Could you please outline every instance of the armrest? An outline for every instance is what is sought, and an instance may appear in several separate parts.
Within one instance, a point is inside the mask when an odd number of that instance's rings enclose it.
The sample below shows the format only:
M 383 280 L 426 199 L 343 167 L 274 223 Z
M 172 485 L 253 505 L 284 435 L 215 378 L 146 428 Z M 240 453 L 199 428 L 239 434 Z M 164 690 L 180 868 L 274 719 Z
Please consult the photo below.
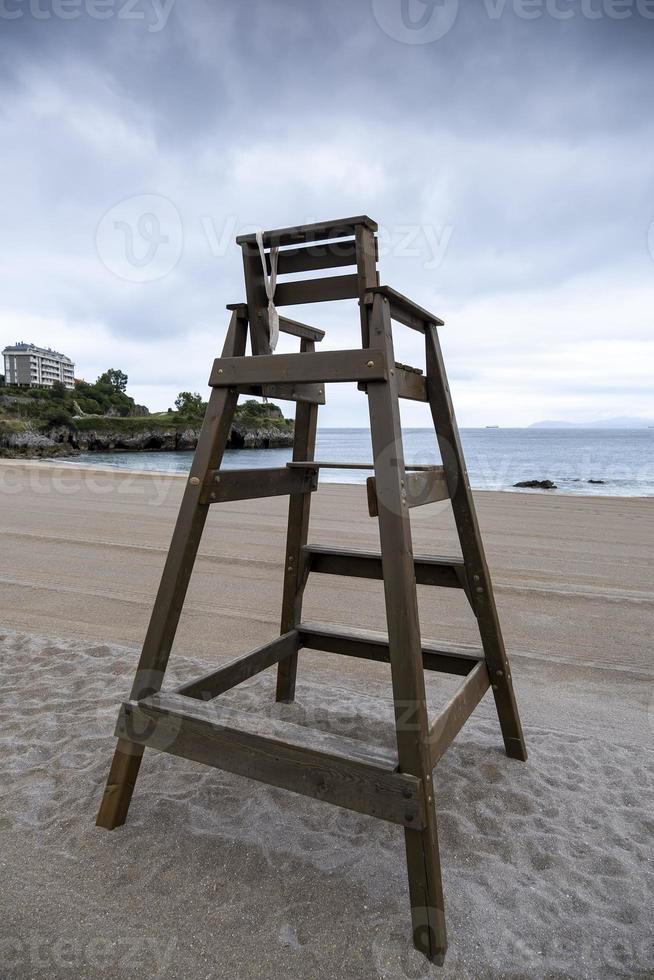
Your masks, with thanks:
M 405 325 L 424 333 L 426 326 L 432 324 L 439 326 L 444 325 L 444 321 L 437 316 L 427 311 L 406 297 L 389 286 L 383 286 L 371 287 L 366 293 L 366 302 L 372 302 L 373 294 L 379 294 L 388 299 L 391 309 L 391 317 Z

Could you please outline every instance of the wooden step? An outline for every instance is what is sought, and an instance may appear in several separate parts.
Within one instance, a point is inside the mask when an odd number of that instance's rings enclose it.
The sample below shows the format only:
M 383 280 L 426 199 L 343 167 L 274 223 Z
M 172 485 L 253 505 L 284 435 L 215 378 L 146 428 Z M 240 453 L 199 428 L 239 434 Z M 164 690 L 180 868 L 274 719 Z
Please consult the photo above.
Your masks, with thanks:
M 300 646 L 314 650 L 388 663 L 390 662 L 388 637 L 385 633 L 325 623 L 302 622 L 297 628 Z M 422 646 L 423 669 L 463 676 L 467 676 L 479 663 L 484 661 L 484 653 L 482 647 L 452 645 L 448 644 L 427 643 Z
M 227 707 L 218 700 L 206 704 L 178 694 L 161 693 L 141 700 L 123 703 L 115 732 L 119 738 L 344 807 L 414 829 L 421 829 L 425 822 L 424 798 L 421 781 L 413 776 L 397 772 L 397 758 L 394 752 L 371 746 L 358 740 Z
M 383 576 L 381 555 L 379 553 L 355 550 L 339 549 L 317 545 L 307 545 L 303 550 L 303 558 L 307 563 L 308 571 L 326 574 L 351 576 L 382 580 Z M 468 589 L 463 558 L 433 556 L 415 556 L 414 561 L 417 584 Z

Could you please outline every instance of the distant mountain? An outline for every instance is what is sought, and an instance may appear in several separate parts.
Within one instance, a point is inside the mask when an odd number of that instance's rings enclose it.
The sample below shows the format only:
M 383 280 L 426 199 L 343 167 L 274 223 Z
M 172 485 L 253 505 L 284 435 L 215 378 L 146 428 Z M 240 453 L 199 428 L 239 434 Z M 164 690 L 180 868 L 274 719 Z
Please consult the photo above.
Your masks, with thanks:
M 638 429 L 654 427 L 654 420 L 641 418 L 627 417 L 618 417 L 609 419 L 587 422 L 573 422 L 548 420 L 532 423 L 528 428 L 565 429 Z

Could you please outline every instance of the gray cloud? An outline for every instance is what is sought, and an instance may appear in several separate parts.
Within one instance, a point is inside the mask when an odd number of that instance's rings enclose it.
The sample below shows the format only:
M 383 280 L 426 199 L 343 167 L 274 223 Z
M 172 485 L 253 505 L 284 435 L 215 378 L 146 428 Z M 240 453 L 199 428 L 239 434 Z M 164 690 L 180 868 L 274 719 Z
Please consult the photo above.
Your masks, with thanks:
M 20 0 L 4 0 L 3 11 L 21 11 L 21 17 L 0 18 L 1 129 L 3 142 L 0 259 L 0 341 L 12 341 L 18 334 L 70 350 L 83 374 L 91 378 L 112 354 L 155 407 L 165 407 L 180 388 L 202 388 L 226 324 L 225 303 L 243 298 L 240 257 L 232 239 L 241 230 L 365 212 L 381 222 L 382 278 L 447 316 L 444 338 L 462 422 L 485 423 L 482 391 L 504 407 L 495 421 L 525 423 L 556 408 L 580 414 L 577 400 L 552 405 L 553 391 L 568 399 L 574 383 L 555 386 L 557 364 L 580 377 L 588 416 L 647 402 L 647 379 L 631 377 L 631 365 L 650 353 L 654 263 L 646 242 L 654 207 L 651 179 L 654 121 L 647 105 L 654 71 L 651 55 L 654 25 L 633 6 L 623 21 L 606 14 L 608 0 L 548 3 L 535 21 L 518 16 L 514 3 L 460 3 L 452 30 L 433 44 L 402 44 L 381 30 L 371 2 L 175 2 L 161 30 L 162 7 L 140 0 L 129 19 L 120 0 L 105 21 L 89 16 L 81 0 L 78 19 L 37 19 Z M 123 200 L 157 194 L 173 203 L 181 219 L 181 254 L 168 275 L 145 283 L 119 277 L 95 239 L 103 215 Z M 330 347 L 356 341 L 357 320 L 344 308 L 302 312 L 328 328 Z M 365 403 L 348 394 L 324 411 L 327 423 L 351 421 L 354 404 L 364 425 Z M 421 358 L 419 338 L 403 335 L 397 342 L 408 358 Z M 603 344 L 613 337 L 622 343 L 617 363 Z M 411 0 L 414 18 L 430 10 L 421 0 Z M 194 358 L 175 359 L 190 344 Z M 56 0 L 39 0 L 45 13 Z M 592 20 L 583 11 L 605 11 Z

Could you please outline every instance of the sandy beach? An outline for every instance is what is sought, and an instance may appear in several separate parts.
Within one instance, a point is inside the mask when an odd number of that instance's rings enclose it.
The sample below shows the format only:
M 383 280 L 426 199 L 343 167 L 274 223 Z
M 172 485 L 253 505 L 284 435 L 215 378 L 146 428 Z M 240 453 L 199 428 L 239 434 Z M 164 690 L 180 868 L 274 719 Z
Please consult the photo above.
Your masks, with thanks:
M 411 947 L 403 835 L 391 825 L 168 756 L 147 752 L 127 824 L 110 834 L 93 826 L 111 755 L 117 705 L 128 693 L 183 489 L 184 478 L 0 460 L 0 535 L 1 802 L 0 977 L 331 978 L 654 977 L 652 834 L 654 830 L 654 657 L 651 646 L 654 627 L 654 500 L 479 491 L 476 500 L 530 755 L 525 765 L 504 756 L 492 700 L 487 697 L 434 771 L 450 946 L 444 969 L 429 966 Z M 283 497 L 215 506 L 210 516 L 164 687 L 252 649 L 278 633 L 287 502 Z M 274 672 L 268 671 L 227 695 L 230 703 L 392 747 L 390 680 L 387 667 L 303 651 L 295 706 L 274 705 Z M 313 496 L 312 542 L 376 549 L 378 525 L 366 515 L 365 487 L 328 485 Z M 382 583 L 314 576 L 306 592 L 305 618 L 384 629 Z M 476 643 L 475 623 L 463 595 L 450 590 L 419 588 L 423 636 Z M 415 554 L 457 554 L 456 538 L 449 505 L 433 504 L 412 511 Z M 441 675 L 426 677 L 431 709 L 448 699 L 454 683 Z

